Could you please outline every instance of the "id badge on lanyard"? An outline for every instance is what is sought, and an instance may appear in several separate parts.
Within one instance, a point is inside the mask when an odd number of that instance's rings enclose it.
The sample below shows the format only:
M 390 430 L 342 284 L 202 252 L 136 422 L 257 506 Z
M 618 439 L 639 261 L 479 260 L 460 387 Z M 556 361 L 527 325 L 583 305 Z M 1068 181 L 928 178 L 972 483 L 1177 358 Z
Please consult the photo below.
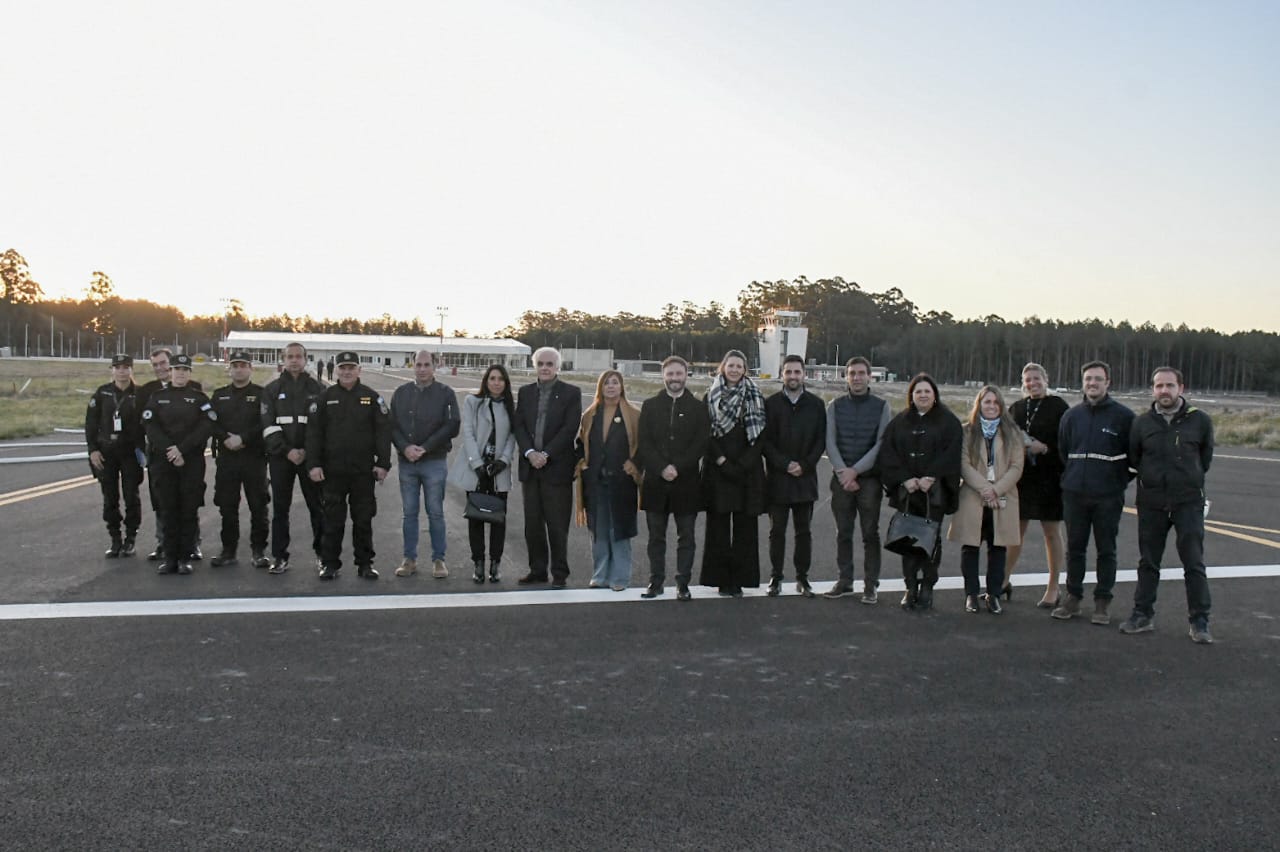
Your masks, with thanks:
M 112 422 L 113 424 L 113 431 L 120 434 L 123 430 L 123 422 L 121 417 L 117 414 L 113 418 Z

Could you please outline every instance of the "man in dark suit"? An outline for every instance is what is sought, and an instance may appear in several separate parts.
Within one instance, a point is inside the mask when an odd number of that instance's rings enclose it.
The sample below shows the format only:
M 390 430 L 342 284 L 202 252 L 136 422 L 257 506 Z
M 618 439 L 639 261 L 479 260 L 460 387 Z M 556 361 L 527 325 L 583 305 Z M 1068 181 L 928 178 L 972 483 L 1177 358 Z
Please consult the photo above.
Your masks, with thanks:
M 664 390 L 644 403 L 639 420 L 637 457 L 644 473 L 641 502 L 646 514 L 649 542 L 650 581 L 642 597 L 652 599 L 662 594 L 665 575 L 666 538 L 669 516 L 675 515 L 677 536 L 677 600 L 691 600 L 689 588 L 695 554 L 694 528 L 697 514 L 702 505 L 699 465 L 710 441 L 710 419 L 707 405 L 685 390 L 688 371 L 688 363 L 678 356 L 669 356 L 663 363 Z
M 569 571 L 567 559 L 567 542 L 573 502 L 572 486 L 576 465 L 574 446 L 582 415 L 582 397 L 580 389 L 559 379 L 560 353 L 552 347 L 542 347 L 534 353 L 537 381 L 519 389 L 514 430 L 520 453 L 519 478 L 522 484 L 525 532 L 530 571 L 518 581 L 521 586 L 547 582 L 549 567 L 553 588 L 566 588 Z

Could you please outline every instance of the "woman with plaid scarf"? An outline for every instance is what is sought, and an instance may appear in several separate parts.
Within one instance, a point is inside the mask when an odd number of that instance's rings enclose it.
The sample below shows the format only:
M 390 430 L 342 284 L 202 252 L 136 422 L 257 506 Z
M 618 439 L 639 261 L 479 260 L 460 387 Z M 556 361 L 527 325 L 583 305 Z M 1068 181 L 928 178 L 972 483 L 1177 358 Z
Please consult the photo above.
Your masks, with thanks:
M 703 466 L 703 486 L 707 509 L 706 532 L 700 583 L 719 587 L 720 595 L 741 597 L 744 586 L 755 588 L 760 586 L 758 518 L 765 510 L 765 479 L 760 438 L 765 427 L 765 399 L 748 374 L 745 354 L 731 349 L 723 358 L 705 400 L 711 421 L 711 438 Z

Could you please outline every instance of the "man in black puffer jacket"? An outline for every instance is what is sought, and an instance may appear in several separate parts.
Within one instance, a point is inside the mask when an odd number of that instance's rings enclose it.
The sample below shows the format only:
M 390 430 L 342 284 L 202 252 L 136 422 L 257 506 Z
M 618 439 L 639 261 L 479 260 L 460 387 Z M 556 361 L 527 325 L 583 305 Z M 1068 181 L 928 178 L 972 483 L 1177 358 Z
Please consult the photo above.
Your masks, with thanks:
M 1188 404 L 1183 395 L 1184 384 L 1181 372 L 1168 366 L 1157 368 L 1152 377 L 1153 405 L 1135 420 L 1130 439 L 1129 464 L 1138 474 L 1137 502 L 1140 556 L 1133 614 L 1120 627 L 1122 633 L 1131 634 L 1151 631 L 1162 559 L 1169 529 L 1176 529 L 1176 548 L 1183 566 L 1191 639 L 1200 644 L 1212 643 L 1208 622 L 1211 602 L 1203 555 L 1204 535 L 1204 482 L 1213 457 L 1214 439 L 1212 420 L 1206 413 Z

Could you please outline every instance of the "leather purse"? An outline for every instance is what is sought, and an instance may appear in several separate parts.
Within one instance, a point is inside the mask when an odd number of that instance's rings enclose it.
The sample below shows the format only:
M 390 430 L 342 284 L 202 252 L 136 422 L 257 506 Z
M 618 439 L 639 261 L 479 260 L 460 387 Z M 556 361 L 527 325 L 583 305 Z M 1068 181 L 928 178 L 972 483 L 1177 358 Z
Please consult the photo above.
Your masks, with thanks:
M 464 513 L 464 517 L 470 520 L 477 520 L 485 523 L 500 524 L 505 524 L 506 505 L 504 500 L 498 496 L 477 491 L 467 492 Z
M 909 511 L 910 502 L 909 494 L 902 504 L 906 509 L 895 512 L 890 521 L 884 545 L 885 549 L 900 555 L 914 554 L 926 558 L 931 558 L 939 539 L 941 523 L 928 518 L 928 502 L 926 498 L 925 516 L 913 514 Z

